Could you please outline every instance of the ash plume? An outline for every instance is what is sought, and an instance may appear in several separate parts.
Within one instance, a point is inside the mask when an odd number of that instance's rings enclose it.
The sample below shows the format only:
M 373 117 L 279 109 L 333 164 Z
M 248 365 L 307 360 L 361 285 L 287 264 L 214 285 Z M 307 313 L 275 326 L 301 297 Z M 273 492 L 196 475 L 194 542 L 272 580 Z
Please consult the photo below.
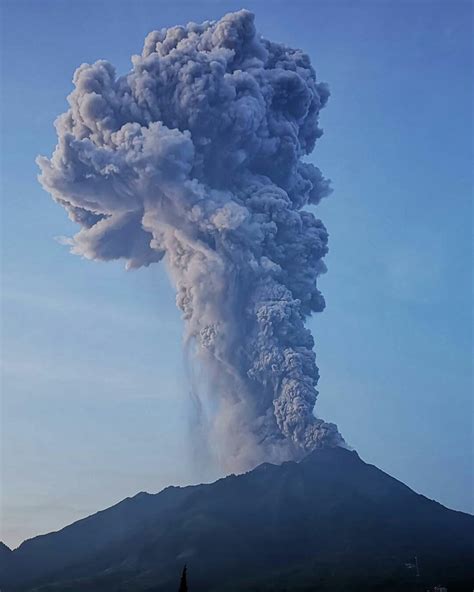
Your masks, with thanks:
M 177 305 L 183 313 L 186 346 L 205 377 L 193 386 L 204 410 L 202 417 L 212 446 L 228 468 L 246 469 L 264 460 L 296 459 L 316 447 L 345 445 L 335 425 L 314 417 L 318 378 L 313 337 L 304 323 L 312 313 L 324 310 L 324 300 L 317 287 L 317 277 L 325 271 L 328 235 L 324 225 L 304 206 L 315 205 L 330 192 L 328 183 L 317 167 L 303 161 L 322 133 L 317 120 L 330 95 L 326 84 L 319 83 L 306 53 L 263 39 L 256 33 L 253 14 L 242 9 L 217 21 L 153 31 L 146 38 L 142 55 L 132 57 L 132 71 L 118 78 L 109 61 L 81 65 L 74 74 L 74 91 L 68 96 L 69 109 L 56 120 L 58 143 L 51 159 L 38 157 L 41 184 L 82 228 L 70 241 L 72 252 L 92 260 L 124 260 L 129 270 L 164 260 L 177 292 Z

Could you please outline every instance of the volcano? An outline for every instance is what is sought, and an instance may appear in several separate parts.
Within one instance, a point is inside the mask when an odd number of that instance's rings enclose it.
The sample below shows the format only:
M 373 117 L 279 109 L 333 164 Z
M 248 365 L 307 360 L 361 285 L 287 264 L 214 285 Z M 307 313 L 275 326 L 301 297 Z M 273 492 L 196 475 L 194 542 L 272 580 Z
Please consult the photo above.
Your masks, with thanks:
M 288 462 L 281 465 L 264 464 L 245 474 L 228 476 L 211 484 L 183 487 L 169 487 L 157 494 L 141 493 L 55 532 L 27 540 L 15 550 L 3 549 L 0 580 L 2 592 L 27 591 L 96 592 L 161 591 L 176 590 L 183 565 L 187 564 L 189 589 L 193 591 L 353 591 L 372 590 L 395 591 L 426 590 L 437 585 L 446 585 L 449 591 L 471 591 L 474 586 L 474 517 L 445 507 L 417 493 L 372 465 L 366 463 L 354 452 L 339 447 L 316 450 L 299 462 Z

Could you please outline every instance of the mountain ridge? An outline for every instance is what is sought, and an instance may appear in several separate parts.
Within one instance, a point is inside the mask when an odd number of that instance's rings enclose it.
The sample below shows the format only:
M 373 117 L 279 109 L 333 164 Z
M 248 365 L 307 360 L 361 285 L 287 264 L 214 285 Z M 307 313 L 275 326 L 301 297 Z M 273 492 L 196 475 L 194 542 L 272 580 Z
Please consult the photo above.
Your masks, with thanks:
M 258 579 L 263 591 L 271 580 L 276 591 L 281 583 L 293 589 L 315 583 L 323 590 L 351 590 L 351 582 L 365 582 L 369 589 L 398 590 L 386 583 L 384 588 L 369 588 L 381 580 L 392 578 L 395 586 L 401 577 L 408 591 L 413 572 L 403 566 L 418 554 L 429 584 L 448 580 L 460 590 L 472 590 L 474 571 L 468 567 L 468 556 L 474 552 L 474 516 L 444 507 L 435 501 L 416 493 L 400 481 L 361 460 L 356 451 L 334 448 L 317 450 L 300 461 L 276 465 L 265 463 L 242 475 L 229 475 L 209 484 L 179 487 L 170 486 L 155 494 L 141 492 L 55 532 L 28 539 L 7 556 L 7 567 L 0 571 L 0 581 L 5 592 L 16 590 L 75 590 L 80 581 L 81 590 L 173 590 L 176 573 L 188 562 L 193 590 L 212 590 L 213 582 L 219 582 L 220 590 L 231 590 L 237 578 L 241 590 L 253 589 Z

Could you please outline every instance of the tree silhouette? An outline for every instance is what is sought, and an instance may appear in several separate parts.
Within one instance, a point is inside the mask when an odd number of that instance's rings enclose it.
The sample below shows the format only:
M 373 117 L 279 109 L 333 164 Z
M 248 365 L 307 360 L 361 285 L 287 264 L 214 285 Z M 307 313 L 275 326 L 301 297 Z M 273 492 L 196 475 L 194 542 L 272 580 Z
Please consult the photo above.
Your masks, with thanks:
M 188 566 L 184 565 L 181 577 L 180 584 L 178 592 L 188 592 L 187 579 L 187 567 Z

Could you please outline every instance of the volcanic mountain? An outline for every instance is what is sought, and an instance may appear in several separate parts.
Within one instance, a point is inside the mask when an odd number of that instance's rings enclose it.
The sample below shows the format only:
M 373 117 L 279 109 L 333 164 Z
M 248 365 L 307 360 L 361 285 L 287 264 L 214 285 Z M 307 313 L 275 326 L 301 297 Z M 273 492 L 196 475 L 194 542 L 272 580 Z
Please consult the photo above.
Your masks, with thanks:
M 81 592 L 171 591 L 176 589 L 182 567 L 187 564 L 190 591 L 353 591 L 372 590 L 395 591 L 424 590 L 443 583 L 450 591 L 472 591 L 474 584 L 474 517 L 445 507 L 415 492 L 377 468 L 362 461 L 357 453 L 340 448 L 316 450 L 300 462 L 288 462 L 281 465 L 264 464 L 245 474 L 229 476 L 211 484 L 185 487 L 169 487 L 157 494 L 140 493 L 112 507 L 74 523 L 59 531 L 27 540 L 14 551 L 3 549 L 0 582 L 2 591 Z

